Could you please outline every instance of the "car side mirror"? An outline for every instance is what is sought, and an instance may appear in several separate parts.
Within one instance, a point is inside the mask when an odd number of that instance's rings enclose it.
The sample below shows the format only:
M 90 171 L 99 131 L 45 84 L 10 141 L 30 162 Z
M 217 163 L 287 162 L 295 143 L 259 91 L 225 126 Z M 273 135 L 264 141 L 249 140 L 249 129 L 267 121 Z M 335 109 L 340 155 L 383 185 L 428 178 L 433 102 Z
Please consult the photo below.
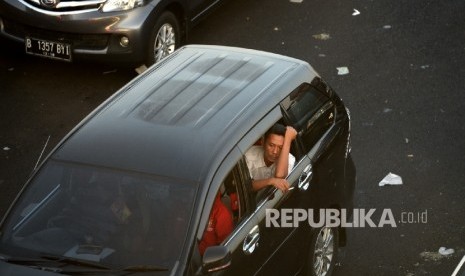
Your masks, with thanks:
M 225 269 L 231 265 L 231 254 L 228 249 L 224 246 L 211 246 L 206 249 L 202 259 L 202 267 L 203 273 L 209 273 Z

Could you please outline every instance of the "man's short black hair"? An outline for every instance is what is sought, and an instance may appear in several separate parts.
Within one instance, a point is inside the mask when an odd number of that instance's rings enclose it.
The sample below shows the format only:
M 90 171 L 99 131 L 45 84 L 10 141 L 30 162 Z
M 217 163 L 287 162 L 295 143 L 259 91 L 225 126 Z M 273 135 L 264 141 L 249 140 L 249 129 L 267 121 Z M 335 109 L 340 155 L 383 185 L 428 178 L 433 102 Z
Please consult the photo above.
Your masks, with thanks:
M 273 134 L 283 136 L 285 136 L 286 128 L 285 126 L 279 123 L 275 123 L 265 134 L 264 139 L 266 140 L 269 136 L 269 135 Z

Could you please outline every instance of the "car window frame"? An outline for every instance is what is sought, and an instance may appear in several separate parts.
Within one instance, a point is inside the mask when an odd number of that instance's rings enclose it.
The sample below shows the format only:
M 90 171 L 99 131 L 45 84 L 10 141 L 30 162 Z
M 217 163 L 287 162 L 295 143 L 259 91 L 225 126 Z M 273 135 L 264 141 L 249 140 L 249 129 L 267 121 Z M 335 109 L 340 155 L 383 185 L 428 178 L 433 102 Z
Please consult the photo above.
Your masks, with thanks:
M 306 82 L 302 83 L 293 90 L 280 104 L 283 114 L 283 119 L 286 123 L 295 127 L 298 132 L 298 135 L 296 141 L 297 146 L 303 153 L 308 155 L 315 147 L 326 134 L 334 127 L 337 116 L 337 112 L 335 104 L 329 95 L 323 91 L 317 86 L 313 85 L 314 81 L 310 83 Z M 319 93 L 327 99 L 315 110 L 315 112 L 308 118 L 304 128 L 300 129 L 296 126 L 297 122 L 303 118 L 292 118 L 289 113 L 291 106 L 295 104 L 296 100 L 292 98 L 293 93 L 298 93 L 298 91 L 302 89 L 303 86 L 313 88 L 313 90 Z M 325 113 L 332 109 L 332 121 L 330 126 L 322 133 L 320 137 L 312 143 L 307 148 L 303 139 L 303 135 L 309 131 L 310 127 L 320 120 Z M 308 89 L 306 89 L 307 93 L 313 93 Z

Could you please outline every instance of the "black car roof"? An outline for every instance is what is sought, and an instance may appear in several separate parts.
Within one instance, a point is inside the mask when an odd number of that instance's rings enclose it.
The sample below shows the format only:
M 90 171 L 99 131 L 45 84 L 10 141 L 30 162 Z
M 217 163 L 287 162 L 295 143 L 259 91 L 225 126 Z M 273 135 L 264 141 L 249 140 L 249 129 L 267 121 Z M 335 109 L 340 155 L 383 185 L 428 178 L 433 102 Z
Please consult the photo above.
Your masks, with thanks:
M 230 150 L 246 132 L 250 128 L 300 83 L 310 81 L 317 75 L 308 63 L 291 58 L 259 51 L 228 47 L 191 45 L 183 47 L 130 82 L 104 103 L 75 128 L 65 141 L 51 157 L 55 159 L 135 171 L 175 178 L 197 181 L 201 180 L 202 173 L 226 151 Z

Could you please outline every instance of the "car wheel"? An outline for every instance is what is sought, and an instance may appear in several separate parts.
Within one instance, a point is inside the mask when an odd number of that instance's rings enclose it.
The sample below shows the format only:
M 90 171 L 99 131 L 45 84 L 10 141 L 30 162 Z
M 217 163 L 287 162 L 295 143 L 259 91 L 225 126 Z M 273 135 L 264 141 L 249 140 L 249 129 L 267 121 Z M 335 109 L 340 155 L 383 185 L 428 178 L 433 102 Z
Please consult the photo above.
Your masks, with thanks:
M 331 275 L 335 265 L 338 248 L 339 236 L 337 228 L 324 226 L 324 227 L 318 229 L 313 235 L 311 240 L 308 263 L 307 275 L 312 276 L 329 276 Z
M 149 48 L 148 61 L 148 66 L 158 62 L 176 50 L 180 45 L 181 40 L 179 23 L 177 17 L 172 13 L 168 11 L 162 13 L 154 26 L 151 36 Z

